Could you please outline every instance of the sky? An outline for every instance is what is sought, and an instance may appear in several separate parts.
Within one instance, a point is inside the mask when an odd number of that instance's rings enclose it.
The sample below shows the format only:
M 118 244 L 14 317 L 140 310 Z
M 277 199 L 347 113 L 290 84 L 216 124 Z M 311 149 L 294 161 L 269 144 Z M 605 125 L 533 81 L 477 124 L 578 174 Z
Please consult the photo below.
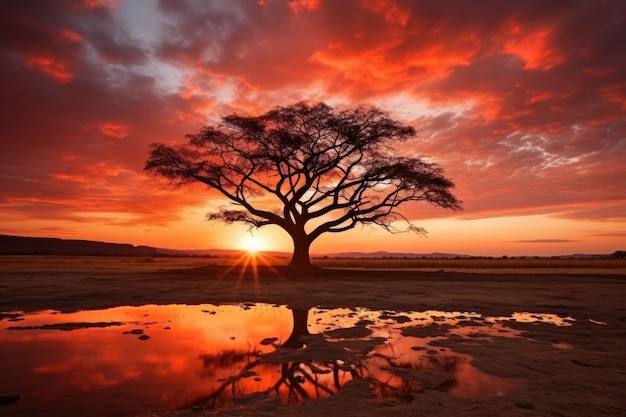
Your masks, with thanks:
M 258 115 L 278 106 L 305 100 L 341 107 L 375 105 L 417 130 L 417 137 L 402 145 L 402 152 L 438 162 L 456 185 L 455 194 L 463 203 L 464 211 L 454 212 L 418 204 L 405 208 L 404 214 L 428 231 L 427 238 L 411 234 L 392 234 L 368 227 L 322 237 L 311 247 L 314 254 L 349 251 L 441 252 L 497 256 L 608 253 L 626 249 L 626 56 L 622 47 L 626 36 L 626 2 L 605 0 L 504 1 L 332 0 L 34 0 L 0 2 L 0 234 L 98 240 L 171 248 L 238 248 L 251 238 L 267 250 L 292 250 L 288 235 L 273 227 L 249 233 L 247 227 L 206 222 L 205 213 L 223 202 L 215 192 L 199 184 L 173 189 L 166 181 L 143 172 L 150 143 L 182 144 L 189 135 L 229 114 Z

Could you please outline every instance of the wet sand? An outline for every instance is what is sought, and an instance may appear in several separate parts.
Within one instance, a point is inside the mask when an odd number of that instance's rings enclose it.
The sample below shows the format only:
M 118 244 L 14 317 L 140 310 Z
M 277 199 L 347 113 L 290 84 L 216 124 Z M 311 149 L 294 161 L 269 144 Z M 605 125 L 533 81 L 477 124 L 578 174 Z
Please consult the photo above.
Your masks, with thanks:
M 464 399 L 434 390 L 428 390 L 407 403 L 391 399 L 381 400 L 374 398 L 366 381 L 349 382 L 338 395 L 325 400 L 307 401 L 298 407 L 283 407 L 276 401 L 259 395 L 244 399 L 241 407 L 217 412 L 197 410 L 157 413 L 147 410 L 144 415 L 179 416 L 223 415 L 228 416 L 320 416 L 325 415 L 364 416 L 388 415 L 403 416 L 487 416 L 496 415 L 519 416 L 614 416 L 626 413 L 626 399 L 623 394 L 626 377 L 626 364 L 623 351 L 626 341 L 626 273 L 599 273 L 590 269 L 570 274 L 560 272 L 548 273 L 509 272 L 505 274 L 476 270 L 470 273 L 425 271 L 319 269 L 312 271 L 298 271 L 283 267 L 249 267 L 205 266 L 183 269 L 158 270 L 135 267 L 106 268 L 81 264 L 60 266 L 31 263 L 3 265 L 0 258 L 0 311 L 33 311 L 45 309 L 72 311 L 129 305 L 263 302 L 303 309 L 319 306 L 332 308 L 349 307 L 403 311 L 441 310 L 475 312 L 491 316 L 508 316 L 515 312 L 551 313 L 576 319 L 572 326 L 560 327 L 544 324 L 510 323 L 511 327 L 524 331 L 524 338 L 496 338 L 492 340 L 452 339 L 440 342 L 458 352 L 473 355 L 473 366 L 491 375 L 526 380 L 526 390 L 496 397 Z M 572 349 L 558 349 L 555 344 L 570 344 Z M 0 408 L 1 414 L 9 408 Z

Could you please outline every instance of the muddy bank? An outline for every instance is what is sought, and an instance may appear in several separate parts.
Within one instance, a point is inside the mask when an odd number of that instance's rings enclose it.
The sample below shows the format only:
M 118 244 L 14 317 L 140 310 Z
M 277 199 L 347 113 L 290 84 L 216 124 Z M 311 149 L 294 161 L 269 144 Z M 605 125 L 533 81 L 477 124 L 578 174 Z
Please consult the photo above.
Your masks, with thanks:
M 256 269 L 236 267 L 203 267 L 190 269 L 147 272 L 73 271 L 0 271 L 0 311 L 53 309 L 67 311 L 130 305 L 183 303 L 189 304 L 235 302 L 259 302 L 283 304 L 298 308 L 307 308 L 315 306 L 338 307 L 365 307 L 376 309 L 422 310 L 429 309 L 473 311 L 492 315 L 509 314 L 513 311 L 533 310 L 572 314 L 584 313 L 591 318 L 603 321 L 609 316 L 626 318 L 626 307 L 622 307 L 626 285 L 626 275 L 561 274 L 557 275 L 537 274 L 498 274 L 443 272 L 326 270 L 300 271 L 282 267 L 260 267 Z
M 430 389 L 408 401 L 375 399 L 367 381 L 351 381 L 337 395 L 324 400 L 308 401 L 298 407 L 283 407 L 276 398 L 259 395 L 242 398 L 235 409 L 216 411 L 198 409 L 158 413 L 148 410 L 143 415 L 193 415 L 260 416 L 382 415 L 413 416 L 417 415 L 454 416 L 462 415 L 555 416 L 621 415 L 626 407 L 622 389 L 626 381 L 626 364 L 623 359 L 623 347 L 626 343 L 626 275 L 586 274 L 497 274 L 405 271 L 353 271 L 331 270 L 295 271 L 282 267 L 241 268 L 212 266 L 180 270 L 127 272 L 121 271 L 13 270 L 0 272 L 0 312 L 47 310 L 73 311 L 129 305 L 263 302 L 305 309 L 317 306 L 330 307 L 364 307 L 376 310 L 412 311 L 435 310 L 471 312 L 492 316 L 503 316 L 518 312 L 551 313 L 576 319 L 571 326 L 559 327 L 541 324 L 511 323 L 510 327 L 523 331 L 523 338 L 495 337 L 489 340 L 451 338 L 440 342 L 442 346 L 473 356 L 473 365 L 490 375 L 526 380 L 525 390 L 500 396 L 465 399 Z

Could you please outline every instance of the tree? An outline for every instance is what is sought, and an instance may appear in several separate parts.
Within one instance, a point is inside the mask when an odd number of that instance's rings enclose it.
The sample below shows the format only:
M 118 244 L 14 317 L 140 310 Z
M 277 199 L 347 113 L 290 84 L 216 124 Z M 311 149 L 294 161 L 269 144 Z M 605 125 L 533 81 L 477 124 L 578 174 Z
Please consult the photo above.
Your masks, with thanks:
M 414 128 L 393 120 L 384 112 L 374 107 L 359 107 L 342 110 L 335 109 L 323 103 L 311 104 L 302 102 L 284 107 L 278 107 L 260 116 L 242 116 L 235 114 L 224 117 L 220 125 L 204 127 L 199 134 L 187 135 L 187 145 L 169 146 L 159 143 L 151 145 L 150 155 L 145 167 L 148 172 L 165 177 L 176 186 L 194 182 L 203 183 L 218 191 L 236 206 L 207 214 L 208 219 L 229 223 L 239 222 L 258 228 L 268 225 L 278 225 L 292 238 L 294 247 L 291 266 L 310 266 L 309 250 L 313 241 L 323 234 L 347 231 L 359 224 L 379 226 L 393 233 L 404 231 L 425 233 L 423 228 L 415 226 L 398 210 L 399 206 L 412 201 L 424 201 L 439 207 L 456 210 L 460 209 L 460 203 L 451 192 L 455 184 L 444 176 L 441 167 L 421 158 L 395 155 L 393 149 L 397 143 L 416 136 Z M 398 221 L 404 223 L 406 228 L 397 228 Z
M 626 251 L 621 251 L 619 250 L 610 255 L 611 258 L 618 259 L 626 259 Z

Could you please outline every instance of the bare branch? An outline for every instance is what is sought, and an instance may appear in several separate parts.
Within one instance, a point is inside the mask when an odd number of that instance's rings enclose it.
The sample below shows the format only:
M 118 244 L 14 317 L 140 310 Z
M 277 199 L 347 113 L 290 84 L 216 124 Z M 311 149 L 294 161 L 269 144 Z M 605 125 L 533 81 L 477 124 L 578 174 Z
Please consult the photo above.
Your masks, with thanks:
M 294 239 L 294 260 L 301 250 L 300 262 L 307 263 L 310 243 L 325 232 L 336 233 L 351 229 L 358 224 L 371 224 L 392 232 L 411 231 L 423 234 L 425 230 L 412 224 L 399 210 L 400 206 L 411 201 L 423 201 L 439 207 L 455 210 L 461 209 L 461 204 L 451 192 L 454 186 L 438 165 L 413 157 L 395 157 L 392 153 L 394 144 L 415 136 L 414 128 L 393 120 L 385 113 L 375 107 L 360 107 L 338 111 L 323 103 L 311 104 L 303 102 L 284 107 L 278 107 L 260 116 L 254 117 L 231 115 L 225 117 L 218 127 L 204 127 L 198 135 L 187 135 L 189 142 L 185 145 L 172 147 L 153 143 L 145 169 L 153 174 L 167 178 L 175 186 L 193 182 L 201 182 L 214 189 L 240 207 L 236 210 L 221 209 L 206 216 L 209 220 L 244 223 L 254 228 L 276 223 Z M 408 226 L 402 230 L 395 226 L 401 221 Z

